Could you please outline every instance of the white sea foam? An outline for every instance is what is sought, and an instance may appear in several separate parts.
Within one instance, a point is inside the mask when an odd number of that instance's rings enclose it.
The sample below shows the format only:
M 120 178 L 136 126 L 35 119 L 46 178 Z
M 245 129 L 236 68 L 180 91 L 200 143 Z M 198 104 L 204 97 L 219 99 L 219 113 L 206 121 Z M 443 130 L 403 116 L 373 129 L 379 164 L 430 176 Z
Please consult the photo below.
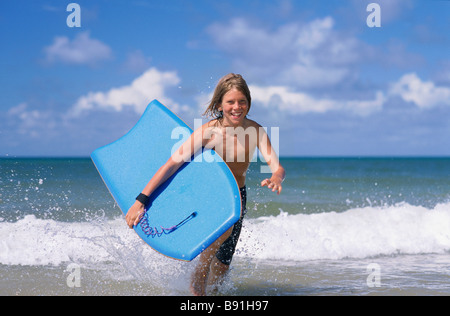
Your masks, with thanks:
M 237 251 L 238 255 L 261 259 L 304 261 L 308 260 L 353 258 L 364 258 L 382 255 L 409 254 L 444 253 L 450 251 L 450 203 L 439 204 L 433 209 L 401 203 L 394 206 L 357 208 L 341 213 L 324 213 L 308 215 L 292 215 L 282 212 L 278 216 L 262 217 L 255 219 L 250 219 L 245 222 L 241 240 Z
M 105 233 L 98 229 L 91 224 L 87 223 L 71 223 L 59 222 L 52 220 L 37 219 L 34 215 L 28 215 L 15 223 L 5 222 L 0 223 L 0 263 L 8 265 L 58 265 L 64 262 L 75 260 L 89 261 L 98 260 L 107 260 L 108 254 L 105 250 L 93 243 L 94 238 L 100 238 Z
M 363 258 L 381 255 L 443 253 L 450 251 L 450 203 L 440 204 L 431 209 L 404 203 L 393 206 L 357 208 L 341 213 L 325 213 L 306 215 L 300 214 L 292 215 L 282 212 L 277 216 L 263 217 L 245 220 L 240 242 L 237 251 L 237 256 L 264 259 L 300 261 L 323 259 Z M 166 265 L 168 259 L 145 246 L 133 231 L 127 229 L 123 219 L 71 223 L 37 218 L 31 214 L 16 222 L 0 222 L 0 264 L 9 265 L 59 265 L 69 262 L 80 262 L 94 265 L 111 262 L 118 263 L 131 273 L 139 274 L 140 266 L 144 265 L 159 274 L 161 264 Z M 127 260 L 131 257 L 140 259 Z

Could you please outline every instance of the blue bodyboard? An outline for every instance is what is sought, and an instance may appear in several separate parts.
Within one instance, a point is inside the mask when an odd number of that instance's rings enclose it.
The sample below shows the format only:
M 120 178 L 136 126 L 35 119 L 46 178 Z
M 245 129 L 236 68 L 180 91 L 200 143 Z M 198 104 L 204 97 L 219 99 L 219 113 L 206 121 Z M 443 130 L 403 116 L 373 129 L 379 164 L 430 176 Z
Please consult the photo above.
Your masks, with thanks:
M 169 179 L 152 194 L 149 208 L 141 223 L 134 228 L 137 234 L 156 251 L 169 257 L 187 261 L 191 261 L 238 221 L 241 215 L 241 203 L 239 187 L 231 171 L 221 157 L 212 150 L 205 148 L 188 162 L 187 162 Z M 183 140 L 182 135 L 189 135 L 193 132 L 183 121 L 158 101 L 154 100 L 150 103 L 139 121 L 126 135 L 114 142 L 94 151 L 91 157 L 104 182 L 123 213 L 126 214 L 138 195 L 157 171 L 170 157 L 174 149 L 180 146 Z

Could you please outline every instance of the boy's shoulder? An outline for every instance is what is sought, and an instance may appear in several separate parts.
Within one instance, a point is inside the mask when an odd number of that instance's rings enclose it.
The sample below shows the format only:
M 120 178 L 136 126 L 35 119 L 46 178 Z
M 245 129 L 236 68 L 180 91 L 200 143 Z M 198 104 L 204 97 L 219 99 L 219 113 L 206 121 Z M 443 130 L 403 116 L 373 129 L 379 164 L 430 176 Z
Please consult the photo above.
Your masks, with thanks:
M 213 119 L 209 121 L 203 125 L 203 128 L 217 127 L 221 124 L 219 124 L 219 120 L 217 119 Z
M 253 127 L 258 129 L 263 126 L 260 125 L 260 124 L 255 121 L 252 120 L 247 118 L 246 121 L 246 127 Z

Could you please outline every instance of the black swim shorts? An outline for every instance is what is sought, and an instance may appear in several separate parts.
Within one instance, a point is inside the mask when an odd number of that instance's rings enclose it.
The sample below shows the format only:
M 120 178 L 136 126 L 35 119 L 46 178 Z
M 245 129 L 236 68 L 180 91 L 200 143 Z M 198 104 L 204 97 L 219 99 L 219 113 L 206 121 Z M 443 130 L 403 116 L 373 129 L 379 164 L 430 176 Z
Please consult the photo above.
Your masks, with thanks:
M 239 239 L 242 227 L 242 223 L 245 215 L 247 211 L 246 206 L 246 201 L 247 195 L 246 188 L 245 186 L 240 189 L 241 198 L 242 206 L 242 215 L 238 222 L 234 226 L 231 234 L 227 240 L 222 244 L 216 254 L 217 259 L 221 262 L 226 265 L 230 265 L 236 248 L 237 243 Z

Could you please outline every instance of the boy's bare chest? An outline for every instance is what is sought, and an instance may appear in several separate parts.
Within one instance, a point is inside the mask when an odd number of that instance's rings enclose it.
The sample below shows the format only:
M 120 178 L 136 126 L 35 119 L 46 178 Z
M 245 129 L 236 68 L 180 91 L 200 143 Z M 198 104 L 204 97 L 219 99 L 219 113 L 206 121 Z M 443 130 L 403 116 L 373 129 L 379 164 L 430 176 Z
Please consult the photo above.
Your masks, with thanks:
M 215 131 L 211 136 L 207 146 L 214 149 L 227 163 L 249 163 L 252 159 L 257 145 L 256 136 L 251 134 L 234 130 L 235 131 L 224 131 L 221 129 Z

